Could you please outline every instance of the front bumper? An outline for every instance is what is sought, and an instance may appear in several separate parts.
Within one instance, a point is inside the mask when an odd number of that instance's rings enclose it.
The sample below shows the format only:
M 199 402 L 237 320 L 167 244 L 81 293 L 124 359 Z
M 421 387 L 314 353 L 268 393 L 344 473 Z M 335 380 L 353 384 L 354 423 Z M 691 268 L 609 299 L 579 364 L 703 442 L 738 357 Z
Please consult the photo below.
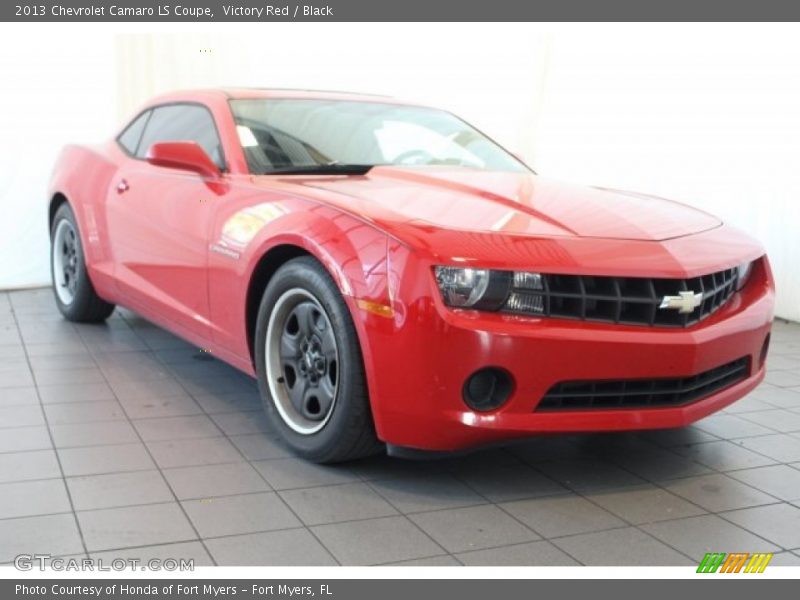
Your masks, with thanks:
M 419 286 L 413 302 L 397 305 L 394 320 L 375 315 L 364 316 L 359 328 L 366 332 L 370 343 L 364 353 L 378 437 L 392 445 L 432 451 L 450 451 L 543 433 L 635 430 L 680 427 L 720 410 L 751 391 L 764 377 L 763 353 L 773 318 L 774 291 L 766 258 L 759 261 L 748 285 L 712 316 L 687 329 L 629 326 L 557 319 L 543 319 L 447 309 L 429 287 Z M 607 409 L 534 412 L 539 401 L 554 384 L 567 380 L 654 379 L 692 376 L 744 357 L 750 359 L 746 378 L 717 392 L 683 406 L 656 408 Z M 495 411 L 473 412 L 462 399 L 463 383 L 474 371 L 489 366 L 501 367 L 514 377 L 514 390 L 509 400 Z

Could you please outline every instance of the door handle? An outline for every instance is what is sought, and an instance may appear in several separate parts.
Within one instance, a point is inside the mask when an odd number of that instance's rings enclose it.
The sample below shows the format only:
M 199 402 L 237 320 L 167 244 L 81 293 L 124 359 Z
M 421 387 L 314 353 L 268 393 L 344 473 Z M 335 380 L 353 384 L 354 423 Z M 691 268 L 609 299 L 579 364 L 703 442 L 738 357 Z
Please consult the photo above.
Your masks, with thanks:
M 116 189 L 119 194 L 121 194 L 129 190 L 131 188 L 130 187 L 128 183 L 125 179 L 122 179 L 117 185 Z

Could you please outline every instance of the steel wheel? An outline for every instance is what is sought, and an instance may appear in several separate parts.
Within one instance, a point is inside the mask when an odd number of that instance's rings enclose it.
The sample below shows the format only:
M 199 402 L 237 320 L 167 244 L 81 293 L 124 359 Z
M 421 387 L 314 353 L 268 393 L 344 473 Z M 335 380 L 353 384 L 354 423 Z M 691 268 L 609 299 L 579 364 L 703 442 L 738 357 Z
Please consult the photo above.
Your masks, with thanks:
M 69 221 L 65 219 L 60 221 L 56 229 L 52 246 L 53 273 L 56 292 L 61 302 L 67 305 L 71 304 L 75 298 L 78 276 L 79 247 L 75 230 Z
M 263 293 L 256 318 L 254 337 L 254 359 L 263 405 L 272 430 L 298 455 L 322 464 L 330 464 L 360 458 L 381 451 L 384 447 L 376 435 L 358 336 L 348 306 L 337 285 L 325 267 L 312 256 L 299 256 L 287 261 L 274 272 Z
M 278 413 L 287 426 L 299 434 L 310 435 L 320 431 L 330 418 L 337 400 L 339 369 L 339 351 L 331 322 L 325 310 L 317 299 L 309 292 L 300 288 L 293 288 L 282 294 L 274 306 L 267 328 L 265 347 L 266 374 L 271 395 Z

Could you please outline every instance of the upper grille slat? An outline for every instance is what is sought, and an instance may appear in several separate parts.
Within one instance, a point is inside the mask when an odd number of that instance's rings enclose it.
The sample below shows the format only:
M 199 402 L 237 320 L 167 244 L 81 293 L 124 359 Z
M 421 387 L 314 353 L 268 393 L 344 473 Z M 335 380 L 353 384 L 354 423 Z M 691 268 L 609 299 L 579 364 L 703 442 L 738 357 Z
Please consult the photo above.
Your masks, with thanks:
M 688 327 L 706 318 L 725 305 L 735 291 L 736 269 L 729 269 L 689 279 L 673 279 L 542 274 L 542 289 L 513 289 L 511 294 L 539 300 L 519 304 L 523 307 L 539 307 L 536 311 L 512 307 L 508 303 L 499 310 L 504 312 L 609 323 L 663 327 Z M 664 296 L 678 296 L 682 291 L 702 294 L 702 301 L 692 312 L 683 313 L 676 310 L 659 308 Z

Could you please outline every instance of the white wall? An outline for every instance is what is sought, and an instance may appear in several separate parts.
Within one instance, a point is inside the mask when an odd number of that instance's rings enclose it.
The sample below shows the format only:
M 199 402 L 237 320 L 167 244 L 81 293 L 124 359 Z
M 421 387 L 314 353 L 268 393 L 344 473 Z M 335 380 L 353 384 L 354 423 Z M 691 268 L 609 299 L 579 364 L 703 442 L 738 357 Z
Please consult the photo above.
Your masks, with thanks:
M 25 26 L 2 24 L 0 28 L 0 289 L 49 283 L 49 264 L 46 189 L 52 166 L 61 147 L 70 142 L 94 143 L 107 137 L 115 122 L 115 73 L 112 49 L 113 35 L 96 32 L 91 38 L 70 34 L 70 27 L 63 27 L 60 35 L 48 36 L 44 31 Z
M 521 151 L 541 174 L 575 181 L 653 192 L 705 208 L 759 237 L 768 247 L 779 284 L 778 314 L 800 321 L 800 250 L 799 219 L 789 203 L 800 191 L 800 97 L 800 44 L 785 26 L 645 25 L 419 24 L 290 24 L 180 27 L 179 33 L 166 27 L 109 26 L 84 28 L 93 35 L 83 37 L 66 28 L 51 29 L 46 39 L 25 34 L 24 28 L 0 26 L 0 72 L 4 92 L 0 96 L 0 210 L 10 218 L 0 218 L 0 288 L 46 282 L 47 247 L 42 192 L 57 147 L 71 141 L 93 141 L 107 135 L 142 102 L 153 94 L 178 88 L 235 85 L 320 88 L 385 93 L 451 108 L 511 149 Z

